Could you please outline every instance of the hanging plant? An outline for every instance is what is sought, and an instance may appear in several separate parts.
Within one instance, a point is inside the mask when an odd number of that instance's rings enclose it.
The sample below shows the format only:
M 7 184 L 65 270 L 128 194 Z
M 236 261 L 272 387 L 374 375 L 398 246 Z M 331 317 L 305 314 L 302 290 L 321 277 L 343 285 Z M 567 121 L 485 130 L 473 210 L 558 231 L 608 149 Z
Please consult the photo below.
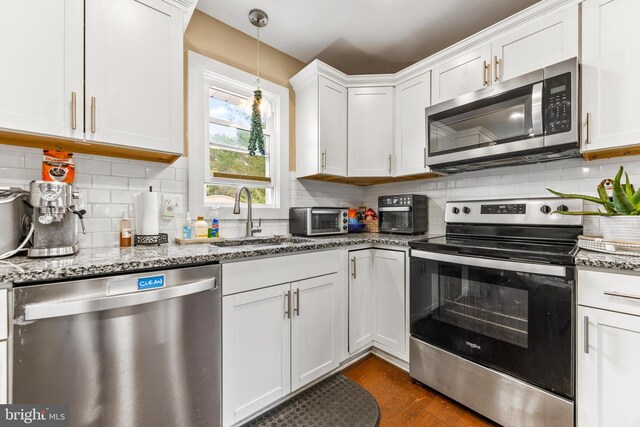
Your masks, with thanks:
M 260 109 L 260 105 L 262 100 L 262 92 L 259 88 L 254 91 L 254 97 L 252 105 L 251 126 L 248 147 L 248 151 L 251 156 L 255 156 L 257 149 L 261 155 L 265 156 L 265 148 L 263 128 L 262 121 L 262 117 Z

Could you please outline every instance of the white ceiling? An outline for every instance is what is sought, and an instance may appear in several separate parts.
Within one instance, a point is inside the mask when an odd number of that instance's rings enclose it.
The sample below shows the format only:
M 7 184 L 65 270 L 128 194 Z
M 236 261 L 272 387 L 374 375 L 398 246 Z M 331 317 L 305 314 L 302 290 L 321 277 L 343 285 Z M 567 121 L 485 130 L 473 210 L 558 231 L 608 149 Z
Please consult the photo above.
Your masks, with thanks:
M 261 40 L 274 47 L 306 63 L 317 58 L 349 74 L 388 73 L 395 72 L 479 31 L 537 2 L 536 0 L 290 0 L 199 0 L 197 8 L 207 14 L 255 37 L 256 29 L 248 22 L 248 12 L 254 8 L 260 8 L 269 15 L 269 24 L 261 30 Z

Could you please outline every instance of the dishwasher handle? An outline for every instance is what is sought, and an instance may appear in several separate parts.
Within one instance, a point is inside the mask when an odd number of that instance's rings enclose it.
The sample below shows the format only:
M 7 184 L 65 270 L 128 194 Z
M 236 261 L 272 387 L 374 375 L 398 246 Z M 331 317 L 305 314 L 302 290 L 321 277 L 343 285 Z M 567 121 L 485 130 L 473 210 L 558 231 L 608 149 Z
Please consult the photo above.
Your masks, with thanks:
M 216 278 L 211 278 L 182 285 L 160 289 L 100 298 L 71 301 L 50 303 L 37 303 L 25 305 L 25 320 L 29 321 L 95 312 L 138 305 L 176 298 L 210 290 L 216 288 Z

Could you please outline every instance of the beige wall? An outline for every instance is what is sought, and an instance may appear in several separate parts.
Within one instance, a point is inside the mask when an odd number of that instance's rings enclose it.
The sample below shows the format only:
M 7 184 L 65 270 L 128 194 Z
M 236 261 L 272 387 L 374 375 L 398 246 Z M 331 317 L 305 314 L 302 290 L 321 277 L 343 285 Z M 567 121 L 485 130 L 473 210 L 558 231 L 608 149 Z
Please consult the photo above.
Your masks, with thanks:
M 195 10 L 184 37 L 185 51 L 191 50 L 198 53 L 250 73 L 256 74 L 256 39 L 223 23 L 197 10 Z M 306 65 L 302 62 L 286 54 L 267 45 L 261 44 L 260 55 L 260 65 L 261 77 L 289 89 L 289 123 L 290 159 L 289 170 L 295 170 L 295 98 L 293 90 L 288 80 Z M 188 93 L 185 86 L 185 99 Z M 185 80 L 188 74 L 185 69 Z

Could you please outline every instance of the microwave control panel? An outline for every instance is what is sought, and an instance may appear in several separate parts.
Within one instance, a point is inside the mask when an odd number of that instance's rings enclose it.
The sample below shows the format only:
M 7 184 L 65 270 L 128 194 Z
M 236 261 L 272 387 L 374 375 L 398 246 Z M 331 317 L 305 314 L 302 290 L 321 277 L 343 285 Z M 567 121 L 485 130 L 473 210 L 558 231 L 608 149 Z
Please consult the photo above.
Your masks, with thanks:
M 544 86 L 545 120 L 545 134 L 549 135 L 567 132 L 571 130 L 572 126 L 571 121 L 571 73 L 566 73 L 561 75 L 545 79 Z

